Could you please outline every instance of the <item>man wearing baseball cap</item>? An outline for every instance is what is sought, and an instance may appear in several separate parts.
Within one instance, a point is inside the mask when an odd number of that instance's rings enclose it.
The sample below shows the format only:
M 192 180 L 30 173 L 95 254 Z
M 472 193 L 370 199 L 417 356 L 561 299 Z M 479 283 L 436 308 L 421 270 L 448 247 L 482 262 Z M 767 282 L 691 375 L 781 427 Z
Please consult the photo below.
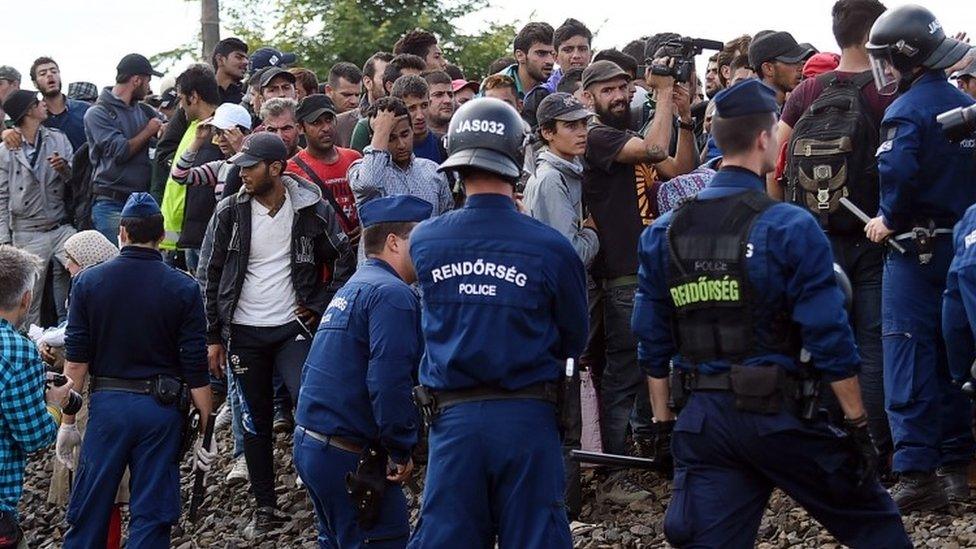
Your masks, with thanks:
M 93 203 L 92 208 L 92 220 L 94 227 L 114 243 L 117 237 L 121 210 L 129 196 L 134 192 L 149 191 L 152 171 L 149 156 L 149 141 L 158 135 L 163 122 L 156 111 L 140 102 L 150 93 L 150 81 L 153 76 L 162 76 L 143 55 L 133 53 L 124 56 L 118 64 L 115 86 L 103 89 L 96 104 L 85 113 L 84 123 L 93 171 L 92 182 Z
M 294 53 L 286 53 L 271 47 L 264 47 L 255 51 L 250 57 L 250 70 L 252 74 L 269 67 L 274 67 L 285 68 L 296 61 L 297 57 Z
M 967 66 L 953 74 L 951 78 L 956 79 L 959 89 L 963 91 L 976 100 L 976 58 L 974 58 L 972 62 Z
M 323 94 L 312 94 L 304 98 L 299 103 L 296 115 L 307 145 L 289 160 L 287 171 L 299 175 L 316 184 L 322 192 L 324 198 L 331 204 L 338 214 L 340 224 L 354 245 L 358 242 L 360 227 L 354 196 L 349 184 L 347 173 L 350 165 L 363 156 L 355 150 L 337 146 L 336 108 L 331 98 Z
M 6 65 L 0 66 L 0 103 L 2 103 L 11 92 L 20 89 L 21 75 L 14 67 Z M 4 110 L 0 107 L 0 121 L 5 129 L 13 126 L 13 120 L 5 120 L 5 115 Z
M 761 31 L 751 43 L 748 52 L 750 62 L 758 77 L 766 84 L 776 91 L 778 105 L 782 106 L 785 100 L 786 94 L 794 89 L 800 81 L 804 61 L 816 50 L 807 44 L 798 44 L 790 33 L 781 31 Z
M 452 87 L 454 94 L 454 99 L 456 107 L 459 107 L 476 96 L 480 90 L 480 84 L 476 81 L 472 81 L 461 79 L 452 80 Z
M 278 509 L 275 491 L 272 428 L 274 408 L 272 374 L 279 371 L 290 394 L 298 396 L 302 368 L 319 319 L 331 299 L 352 273 L 356 261 L 331 205 L 322 199 L 319 188 L 285 171 L 289 151 L 279 135 L 263 132 L 247 136 L 239 153 L 229 161 L 240 168 L 243 186 L 240 192 L 219 202 L 203 246 L 199 277 L 205 280 L 205 303 L 208 320 L 208 354 L 212 374 L 223 376 L 228 354 L 233 375 L 250 415 L 245 419 L 244 452 L 256 505 L 254 519 L 243 534 L 250 539 L 278 528 L 288 519 Z M 323 281 L 323 273 L 332 274 Z

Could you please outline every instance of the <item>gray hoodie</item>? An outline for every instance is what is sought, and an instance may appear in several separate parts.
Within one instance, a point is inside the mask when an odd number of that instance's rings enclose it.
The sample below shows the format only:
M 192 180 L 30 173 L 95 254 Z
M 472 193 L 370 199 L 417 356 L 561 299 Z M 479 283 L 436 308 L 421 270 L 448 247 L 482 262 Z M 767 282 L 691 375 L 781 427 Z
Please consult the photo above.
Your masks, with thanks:
M 582 227 L 582 175 L 583 167 L 579 159 L 567 161 L 545 148 L 537 157 L 535 174 L 529 178 L 524 191 L 524 204 L 531 216 L 557 230 L 567 238 L 585 265 L 589 266 L 599 250 L 598 234 L 593 229 Z
M 155 113 L 151 107 L 138 103 L 129 106 L 113 93 L 111 86 L 103 89 L 95 105 L 86 112 L 84 119 L 86 137 L 90 147 L 90 158 L 93 169 L 93 192 L 107 191 L 117 194 L 120 198 L 133 192 L 144 192 L 149 190 L 151 178 L 151 166 L 149 157 L 148 146 L 129 156 L 128 140 L 140 133 Z

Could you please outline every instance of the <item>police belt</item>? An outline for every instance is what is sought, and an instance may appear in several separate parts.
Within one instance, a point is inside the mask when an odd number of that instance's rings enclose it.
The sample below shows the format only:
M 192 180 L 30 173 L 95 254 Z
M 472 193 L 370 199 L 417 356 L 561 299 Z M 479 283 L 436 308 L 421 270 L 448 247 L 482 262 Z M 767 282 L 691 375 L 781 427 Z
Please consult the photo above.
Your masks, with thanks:
M 130 379 L 107 377 L 98 376 L 92 378 L 92 392 L 111 390 L 139 394 L 149 395 L 153 394 L 154 379 Z
M 313 439 L 333 447 L 349 452 L 360 454 L 364 450 L 365 446 L 350 439 L 333 435 L 326 435 L 309 429 L 303 426 L 299 425 L 297 429 Z
M 931 229 L 918 228 L 928 233 L 928 235 L 933 237 L 939 235 L 949 235 L 953 234 L 953 229 L 949 228 L 939 228 Z M 897 241 L 902 241 L 916 239 L 917 235 L 915 231 L 902 233 L 892 237 Z
M 732 391 L 731 373 L 727 371 L 715 374 L 689 373 L 689 378 L 687 382 L 688 389 L 692 391 Z
M 527 399 L 542 400 L 554 404 L 558 403 L 559 387 L 556 383 L 543 382 L 512 390 L 508 390 L 497 387 L 487 386 L 482 386 L 466 389 L 450 391 L 432 391 L 438 409 L 442 410 L 450 406 L 463 403 L 492 400 Z

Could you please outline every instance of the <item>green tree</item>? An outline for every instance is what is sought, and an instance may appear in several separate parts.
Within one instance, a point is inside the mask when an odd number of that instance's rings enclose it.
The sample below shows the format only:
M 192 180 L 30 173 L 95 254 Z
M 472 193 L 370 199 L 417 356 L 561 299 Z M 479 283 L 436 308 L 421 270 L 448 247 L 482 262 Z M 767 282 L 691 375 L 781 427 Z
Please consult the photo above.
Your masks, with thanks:
M 375 51 L 391 51 L 394 43 L 406 32 L 415 28 L 422 28 L 437 34 L 446 57 L 461 67 L 469 78 L 483 77 L 490 62 L 510 52 L 516 29 L 512 23 L 490 23 L 486 30 L 475 34 L 463 34 L 455 26 L 459 18 L 486 8 L 488 0 L 374 0 L 369 2 L 354 0 L 278 0 L 269 7 L 268 0 L 238 0 L 223 3 L 229 30 L 252 45 L 269 45 L 299 55 L 299 64 L 324 77 L 330 67 L 338 61 L 348 61 L 361 66 Z

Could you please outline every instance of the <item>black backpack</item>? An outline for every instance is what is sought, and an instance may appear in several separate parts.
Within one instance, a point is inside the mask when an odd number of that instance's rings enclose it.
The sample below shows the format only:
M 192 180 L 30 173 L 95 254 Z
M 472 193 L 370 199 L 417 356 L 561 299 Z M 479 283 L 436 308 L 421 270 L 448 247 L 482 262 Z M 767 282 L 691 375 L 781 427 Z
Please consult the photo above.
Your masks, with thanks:
M 878 171 L 875 156 L 879 140 L 878 125 L 864 103 L 860 90 L 874 81 L 871 72 L 867 71 L 848 78 L 840 78 L 832 72 L 818 76 L 823 86 L 823 91 L 796 123 L 786 152 L 786 199 L 811 211 L 818 219 L 823 229 L 833 234 L 850 234 L 861 231 L 863 224 L 839 203 L 840 198 L 845 197 L 871 216 L 877 212 L 879 205 Z

